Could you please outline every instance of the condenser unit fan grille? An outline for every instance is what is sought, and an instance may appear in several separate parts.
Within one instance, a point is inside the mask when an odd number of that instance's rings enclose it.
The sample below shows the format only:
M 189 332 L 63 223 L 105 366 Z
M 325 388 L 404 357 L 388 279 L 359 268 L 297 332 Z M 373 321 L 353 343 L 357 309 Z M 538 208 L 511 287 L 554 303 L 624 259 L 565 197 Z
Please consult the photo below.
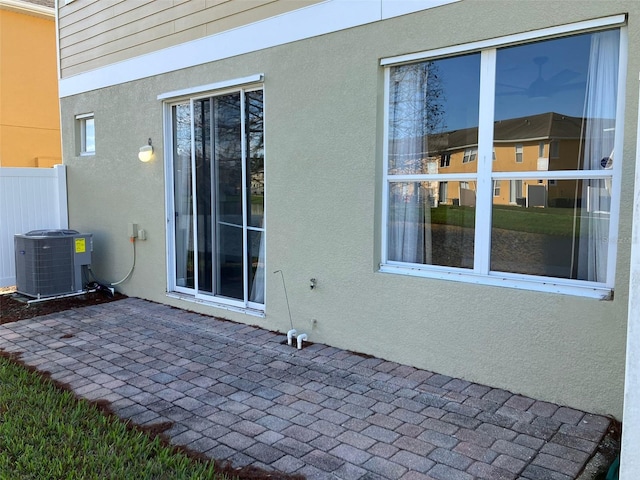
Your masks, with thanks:
M 16 290 L 25 295 L 40 298 L 60 295 L 77 292 L 83 290 L 82 267 L 91 263 L 91 235 L 69 230 L 53 230 L 51 231 L 37 231 L 15 236 L 16 274 Z

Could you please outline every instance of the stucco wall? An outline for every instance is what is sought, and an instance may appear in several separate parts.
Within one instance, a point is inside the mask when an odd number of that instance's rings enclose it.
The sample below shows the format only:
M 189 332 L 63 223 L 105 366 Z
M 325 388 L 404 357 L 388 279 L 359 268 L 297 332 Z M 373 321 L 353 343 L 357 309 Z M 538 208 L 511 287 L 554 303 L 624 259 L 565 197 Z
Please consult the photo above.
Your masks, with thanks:
M 135 222 L 147 232 L 148 240 L 136 242 L 137 255 L 134 275 L 118 289 L 127 294 L 285 332 L 290 322 L 281 280 L 273 271 L 283 270 L 294 326 L 308 333 L 310 341 L 325 343 L 599 413 L 621 415 L 622 409 L 632 197 L 638 99 L 636 78 L 640 68 L 639 37 L 640 4 L 633 1 L 603 2 L 514 2 L 506 1 L 467 1 L 184 70 L 62 99 L 63 151 L 68 168 L 70 227 L 94 234 L 94 271 L 108 281 L 119 280 L 131 266 L 132 252 L 127 236 L 127 223 Z M 379 65 L 380 58 L 505 35 L 629 11 L 629 51 L 621 214 L 615 298 L 609 301 L 379 273 L 382 175 L 383 70 Z M 163 133 L 163 106 L 157 94 L 246 76 L 264 72 L 267 228 L 266 315 L 264 319 L 166 297 L 166 230 Z M 74 114 L 95 112 L 96 156 L 74 157 Z M 156 161 L 144 165 L 137 160 L 137 151 L 151 136 L 156 150 Z M 309 290 L 309 278 L 317 278 L 317 288 Z

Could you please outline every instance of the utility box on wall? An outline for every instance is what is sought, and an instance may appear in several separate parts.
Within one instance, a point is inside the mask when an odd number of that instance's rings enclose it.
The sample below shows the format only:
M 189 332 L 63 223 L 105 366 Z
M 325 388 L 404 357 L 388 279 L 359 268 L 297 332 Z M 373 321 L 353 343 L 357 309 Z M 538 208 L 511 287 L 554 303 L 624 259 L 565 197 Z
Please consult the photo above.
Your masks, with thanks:
M 37 230 L 14 236 L 16 275 L 16 292 L 32 297 L 41 298 L 76 293 L 82 291 L 84 287 L 83 276 L 83 266 L 90 265 L 92 249 L 92 234 L 81 234 L 74 230 Z

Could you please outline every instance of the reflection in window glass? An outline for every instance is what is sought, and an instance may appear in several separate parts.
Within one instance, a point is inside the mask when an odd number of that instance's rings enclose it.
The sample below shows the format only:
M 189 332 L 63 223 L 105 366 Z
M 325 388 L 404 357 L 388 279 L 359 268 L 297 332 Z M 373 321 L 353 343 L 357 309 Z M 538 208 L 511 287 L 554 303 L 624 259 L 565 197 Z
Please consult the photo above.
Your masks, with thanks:
M 475 161 L 477 157 L 477 148 L 466 148 L 464 152 L 462 163 L 467 163 Z
M 76 132 L 77 136 L 76 143 L 77 153 L 80 155 L 95 155 L 95 126 L 93 113 L 89 113 L 87 114 L 75 115 L 76 123 Z
M 439 182 L 439 189 L 438 196 L 440 205 L 441 204 L 446 204 L 450 201 L 448 193 L 448 182 L 444 181 L 443 182 Z
M 609 227 L 610 199 L 610 184 L 604 179 L 562 179 L 548 180 L 532 179 L 521 181 L 525 194 L 524 203 L 517 206 L 508 206 L 494 198 L 492 216 L 491 249 L 491 270 L 496 271 L 569 279 L 592 280 L 597 274 L 598 265 L 595 259 L 607 256 L 608 241 L 598 232 L 607 232 Z M 576 204 L 566 201 L 567 192 L 578 192 Z
M 264 122 L 262 89 L 248 91 L 238 90 L 233 92 L 196 99 L 172 107 L 173 177 L 175 271 L 175 284 L 184 293 L 214 297 L 219 302 L 245 308 L 263 308 L 264 300 L 265 233 L 264 217 Z
M 584 33 L 499 48 L 486 48 L 489 55 L 469 54 L 389 67 L 387 135 L 387 206 L 386 260 L 411 263 L 409 274 L 418 264 L 472 268 L 477 276 L 498 272 L 595 282 L 612 286 L 612 279 L 607 278 L 609 218 L 615 159 L 613 148 L 616 131 L 617 83 L 622 68 L 619 64 L 620 29 Z M 480 68 L 495 71 L 495 85 L 480 84 Z M 480 111 L 478 99 L 482 95 L 494 95 L 493 106 Z M 492 248 L 473 251 L 473 235 Z M 478 225 L 469 222 L 478 207 Z M 396 176 L 412 174 L 411 182 Z M 492 161 L 483 157 L 492 149 Z M 484 181 L 494 172 L 491 182 Z M 534 279 L 545 285 L 548 280 Z
M 526 170 L 531 172 L 574 171 L 611 171 L 613 165 L 619 48 L 619 30 L 608 30 L 498 49 L 496 63 L 496 86 L 494 140 L 497 150 L 514 145 L 517 166 L 499 160 L 493 163 L 493 171 L 505 172 Z M 611 191 L 602 185 L 611 183 L 611 179 L 581 181 L 557 180 L 555 186 L 545 179 L 536 185 L 520 180 L 511 180 L 509 204 L 521 207 L 538 207 L 556 212 L 561 208 L 569 208 L 580 227 L 570 240 L 565 234 L 562 241 L 556 237 L 547 246 L 555 249 L 551 260 L 541 260 L 537 267 L 529 266 L 516 267 L 508 267 L 493 255 L 491 260 L 492 268 L 505 271 L 602 282 L 606 281 L 607 259 L 606 239 L 608 235 L 608 215 Z M 556 220 L 558 215 L 531 217 Z M 494 199 L 494 210 L 503 201 Z M 496 241 L 495 217 L 492 238 Z M 549 157 L 544 157 L 544 152 L 548 147 Z M 572 245 L 568 252 L 566 245 Z
M 180 287 L 195 288 L 193 229 L 193 219 L 191 153 L 191 112 L 189 103 L 172 106 L 173 132 L 173 148 L 174 206 L 175 228 L 174 236 L 176 254 L 175 269 L 176 285 Z
M 522 163 L 523 161 L 523 145 L 521 144 L 516 144 L 515 147 L 515 159 L 516 163 Z
M 407 174 L 434 175 L 444 168 L 476 174 L 477 147 L 473 147 L 465 155 L 465 145 L 477 145 L 479 94 L 480 54 L 463 56 L 394 67 L 390 68 L 388 136 L 388 172 L 389 176 Z M 387 256 L 390 261 L 473 268 L 475 201 L 475 179 L 470 179 L 465 189 L 459 181 L 441 182 L 437 181 L 389 182 L 387 230 Z
M 470 162 L 471 152 L 465 162 L 460 146 L 477 144 L 478 109 L 479 103 L 479 71 L 480 54 L 475 54 L 394 67 L 390 71 L 389 104 L 388 174 L 418 174 L 435 173 L 442 156 L 447 159 L 445 166 Z M 468 172 L 474 171 L 475 165 L 464 170 Z M 473 160 L 478 152 L 476 147 Z
M 573 36 L 498 49 L 496 63 L 496 85 L 494 139 L 496 150 L 516 147 L 516 163 L 523 163 L 517 170 L 546 171 L 600 169 L 599 161 L 612 153 L 615 126 L 619 39 L 619 30 L 611 30 Z M 493 166 L 493 171 L 514 171 L 514 164 L 499 160 Z M 547 147 L 554 162 L 538 163 Z
M 475 192 L 469 189 L 463 199 L 456 199 L 450 204 L 442 203 L 436 205 L 435 199 L 443 200 L 451 191 L 465 190 L 456 182 L 408 182 L 408 183 L 390 183 L 388 235 L 389 243 L 389 260 L 414 263 L 467 268 L 473 268 L 475 208 Z
M 84 150 L 85 153 L 95 153 L 95 133 L 94 118 L 87 118 L 84 122 L 85 139 Z

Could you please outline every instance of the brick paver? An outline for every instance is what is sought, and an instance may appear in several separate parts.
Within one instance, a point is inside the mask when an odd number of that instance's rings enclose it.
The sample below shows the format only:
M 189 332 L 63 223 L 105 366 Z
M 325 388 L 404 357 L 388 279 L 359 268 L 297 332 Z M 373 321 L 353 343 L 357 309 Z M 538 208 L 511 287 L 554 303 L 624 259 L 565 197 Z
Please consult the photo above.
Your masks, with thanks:
M 368 358 L 322 344 L 307 344 L 301 351 L 283 344 L 284 335 L 131 298 L 88 307 L 0 326 L 0 350 L 22 354 L 21 359 L 74 389 L 75 393 L 90 400 L 109 400 L 115 413 L 141 426 L 173 422 L 166 434 L 172 443 L 239 466 L 250 465 L 321 479 L 366 480 L 375 479 L 434 480 L 474 479 L 573 480 L 596 450 L 610 422 L 607 418 L 458 379 L 376 358 Z

